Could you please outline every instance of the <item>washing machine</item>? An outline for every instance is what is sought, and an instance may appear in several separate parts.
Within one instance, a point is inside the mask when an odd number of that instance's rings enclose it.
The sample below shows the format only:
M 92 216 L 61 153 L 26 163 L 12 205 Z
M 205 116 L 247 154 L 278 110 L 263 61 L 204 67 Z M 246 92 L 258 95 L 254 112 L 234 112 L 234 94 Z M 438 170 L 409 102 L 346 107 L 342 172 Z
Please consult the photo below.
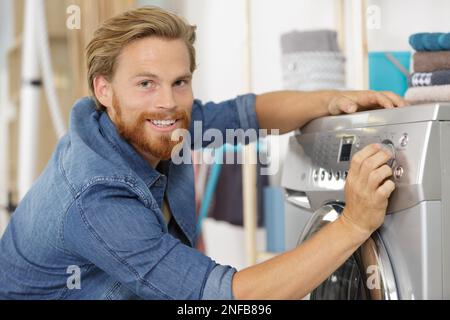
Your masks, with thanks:
M 324 117 L 311 122 L 290 138 L 281 184 L 286 189 L 286 200 L 303 215 L 308 212 L 310 217 L 302 231 L 291 227 L 300 243 L 305 241 L 324 226 L 337 218 L 345 206 L 344 187 L 351 159 L 354 153 L 371 143 L 381 143 L 391 150 L 395 156 L 388 162 L 394 173 L 392 178 L 397 187 L 390 197 L 384 224 L 339 268 L 310 294 L 310 299 L 368 299 L 381 300 L 408 299 L 450 299 L 450 102 L 417 105 L 393 109 L 381 109 L 346 115 Z

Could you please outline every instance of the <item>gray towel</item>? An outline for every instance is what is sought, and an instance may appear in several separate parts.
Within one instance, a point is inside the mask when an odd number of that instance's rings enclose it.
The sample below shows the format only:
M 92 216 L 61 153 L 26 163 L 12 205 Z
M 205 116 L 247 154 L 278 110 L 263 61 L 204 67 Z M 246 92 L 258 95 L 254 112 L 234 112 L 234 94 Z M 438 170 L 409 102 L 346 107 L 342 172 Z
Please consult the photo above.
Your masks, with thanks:
M 408 79 L 408 83 L 409 87 L 432 86 L 439 85 L 443 85 L 450 84 L 450 70 L 440 70 L 435 72 L 423 73 L 413 73 Z
M 288 90 L 309 90 L 338 89 L 345 89 L 345 58 L 341 53 L 328 51 L 326 52 L 302 52 L 286 54 L 282 55 L 282 63 L 284 88 Z
M 281 46 L 283 54 L 287 54 L 296 52 L 313 51 L 332 51 L 334 52 L 339 51 L 337 40 L 337 32 L 330 30 L 314 30 L 312 31 L 294 31 L 286 33 L 281 36 Z

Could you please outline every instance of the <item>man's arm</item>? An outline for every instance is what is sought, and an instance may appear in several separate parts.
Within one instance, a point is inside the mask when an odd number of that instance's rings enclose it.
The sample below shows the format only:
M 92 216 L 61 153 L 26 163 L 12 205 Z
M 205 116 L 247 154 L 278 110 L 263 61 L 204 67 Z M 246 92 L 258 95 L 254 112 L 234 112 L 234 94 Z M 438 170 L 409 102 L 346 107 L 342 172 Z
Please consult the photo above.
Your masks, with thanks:
M 67 212 L 63 229 L 66 249 L 77 257 L 82 257 L 122 284 L 142 299 L 231 299 L 231 276 L 235 271 L 231 267 L 219 265 L 197 250 L 182 244 L 179 240 L 163 230 L 164 218 L 156 203 L 145 205 L 141 196 L 144 192 L 124 178 L 115 177 L 113 178 L 105 177 L 86 187 Z M 81 281 L 82 290 L 90 290 Z
M 234 297 L 238 299 L 300 299 L 309 293 L 321 283 L 334 271 L 344 263 L 353 253 L 383 222 L 389 197 L 395 187 L 394 183 L 390 180 L 385 180 L 392 175 L 392 170 L 386 163 L 392 155 L 381 149 L 380 145 L 374 144 L 366 147 L 353 156 L 345 188 L 346 207 L 339 218 L 322 229 L 303 244 L 292 250 L 255 266 L 250 267 L 238 272 L 234 275 L 232 285 Z
M 401 107 L 406 105 L 406 101 L 399 96 L 391 92 L 361 91 L 338 91 L 330 90 L 328 91 L 314 91 L 310 92 L 290 91 L 281 91 L 262 94 L 256 97 L 256 111 L 259 124 L 261 128 L 268 129 L 279 129 L 281 134 L 294 130 L 301 127 L 310 121 L 316 118 L 329 115 L 336 115 L 342 113 L 350 113 L 371 108 L 380 107 L 388 108 Z

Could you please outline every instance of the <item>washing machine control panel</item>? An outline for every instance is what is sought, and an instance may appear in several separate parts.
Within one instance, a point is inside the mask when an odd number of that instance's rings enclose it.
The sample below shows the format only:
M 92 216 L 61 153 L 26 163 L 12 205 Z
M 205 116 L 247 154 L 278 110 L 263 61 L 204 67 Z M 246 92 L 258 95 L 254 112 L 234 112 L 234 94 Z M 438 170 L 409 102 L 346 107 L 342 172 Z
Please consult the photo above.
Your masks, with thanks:
M 312 173 L 313 177 L 313 181 L 319 181 L 346 180 L 348 173 L 348 166 L 352 156 L 352 150 L 357 150 L 361 149 L 361 137 L 354 135 L 344 135 L 340 140 L 338 149 L 337 150 L 337 163 L 341 163 L 343 168 L 321 168 L 321 167 L 314 169 Z M 385 139 L 382 141 L 377 141 L 377 137 L 367 140 L 363 138 L 362 141 L 366 140 L 364 145 L 379 142 L 383 148 L 387 150 L 392 154 L 392 158 L 387 163 L 393 170 L 395 179 L 399 179 L 403 176 L 404 170 L 402 166 L 397 163 L 396 154 L 398 147 L 389 139 Z M 332 159 L 328 159 L 327 156 L 332 158 L 336 154 L 331 146 L 328 149 L 323 151 L 321 146 L 319 152 L 318 150 L 317 163 L 323 162 L 319 159 L 322 158 L 329 160 L 326 162 L 333 164 Z M 403 133 L 400 139 L 402 141 L 408 140 L 408 133 Z M 402 148 L 406 148 L 407 142 L 399 145 Z M 323 138 L 327 141 L 333 140 L 332 136 L 327 138 Z M 328 156 L 327 153 L 331 153 Z M 328 167 L 334 167 L 332 165 Z
M 407 148 L 409 140 L 409 132 L 404 132 L 398 133 L 394 132 L 390 132 L 386 134 L 378 134 L 373 130 L 367 130 L 362 129 L 351 131 L 347 130 L 342 132 L 324 133 L 319 134 L 312 147 L 311 162 L 313 167 L 310 173 L 313 184 L 324 187 L 337 188 L 342 187 L 347 177 L 352 156 L 367 145 L 374 143 L 378 143 L 392 154 L 392 158 L 386 163 L 394 170 L 394 179 L 401 179 L 405 173 L 403 166 L 399 163 L 397 154 L 404 152 Z M 308 140 L 307 137 L 298 136 L 299 140 Z
M 290 140 L 289 150 L 284 167 L 297 167 L 298 171 L 283 175 L 283 186 L 288 189 L 300 191 L 307 194 L 314 207 L 323 204 L 324 192 L 329 191 L 329 201 L 344 201 L 344 188 L 352 158 L 355 154 L 369 144 L 378 143 L 391 152 L 393 157 L 386 163 L 394 170 L 391 179 L 397 184 L 393 196 L 397 197 L 400 192 L 404 201 L 396 201 L 396 206 L 405 207 L 426 197 L 431 198 L 438 198 L 431 187 L 424 193 L 422 186 L 425 182 L 435 183 L 440 180 L 440 176 L 436 174 L 437 170 L 425 169 L 425 165 L 439 167 L 440 163 L 438 157 L 433 157 L 434 149 L 440 147 L 428 144 L 431 135 L 437 135 L 439 122 L 428 121 L 422 122 L 358 128 L 353 128 L 338 130 L 300 133 Z M 314 203 L 315 193 L 320 199 L 320 203 Z

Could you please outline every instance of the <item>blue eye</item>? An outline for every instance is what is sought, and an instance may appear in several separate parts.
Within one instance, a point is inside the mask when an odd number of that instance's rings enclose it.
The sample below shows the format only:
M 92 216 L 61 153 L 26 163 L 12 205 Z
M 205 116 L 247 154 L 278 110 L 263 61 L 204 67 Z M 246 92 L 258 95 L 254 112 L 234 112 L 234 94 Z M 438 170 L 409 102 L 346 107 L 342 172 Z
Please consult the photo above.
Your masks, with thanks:
M 143 88 L 148 88 L 152 85 L 151 81 L 145 80 L 147 81 L 143 81 L 139 83 L 139 87 L 140 86 Z
M 187 81 L 185 80 L 179 80 L 175 82 L 175 86 L 183 86 L 187 84 Z

